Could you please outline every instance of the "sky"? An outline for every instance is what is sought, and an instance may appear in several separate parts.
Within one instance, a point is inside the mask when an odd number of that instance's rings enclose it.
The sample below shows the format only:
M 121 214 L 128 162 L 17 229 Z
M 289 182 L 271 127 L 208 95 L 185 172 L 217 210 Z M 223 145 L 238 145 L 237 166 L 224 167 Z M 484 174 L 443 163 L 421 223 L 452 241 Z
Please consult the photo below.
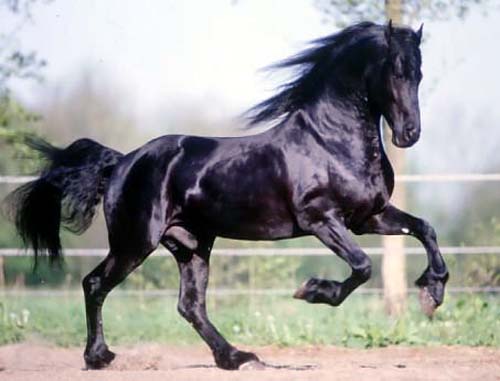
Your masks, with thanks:
M 46 82 L 41 86 L 37 85 L 19 89 L 22 95 L 29 103 L 36 104 L 46 89 L 55 86 L 61 87 L 61 91 L 72 86 L 84 66 L 103 73 L 120 88 L 140 119 L 162 107 L 174 107 L 177 102 L 211 102 L 214 116 L 223 116 L 240 111 L 262 98 L 267 86 L 257 73 L 258 69 L 294 52 L 294 45 L 329 32 L 330 28 L 320 23 L 316 9 L 303 1 L 272 2 L 259 0 L 221 1 L 152 1 L 138 2 L 111 1 L 66 2 L 59 1 L 36 7 L 33 13 L 33 22 L 24 26 L 18 38 L 27 49 L 35 49 L 50 62 L 45 71 Z M 283 17 L 281 10 L 286 5 L 287 17 Z M 305 29 L 304 22 L 312 19 L 311 25 Z
M 68 93 L 75 84 L 83 70 L 91 70 L 107 85 L 119 104 L 126 107 L 141 128 L 152 129 L 159 134 L 184 131 L 163 124 L 167 115 L 183 109 L 215 122 L 235 117 L 252 105 L 270 95 L 284 77 L 266 75 L 258 70 L 301 49 L 308 40 L 332 33 L 336 30 L 315 7 L 313 0 L 269 0 L 153 1 L 103 0 L 53 1 L 34 5 L 32 20 L 21 27 L 17 34 L 18 43 L 26 50 L 35 50 L 48 61 L 42 83 L 14 83 L 14 91 L 24 102 L 36 109 L 49 102 L 52 95 Z M 416 20 L 415 28 L 423 21 L 425 41 L 422 49 L 424 80 L 421 87 L 422 139 L 409 153 L 412 168 L 424 173 L 491 171 L 491 166 L 500 165 L 500 107 L 495 106 L 500 98 L 500 76 L 496 75 L 500 62 L 500 51 L 497 47 L 500 33 L 500 13 L 497 8 L 485 16 L 476 8 L 464 21 L 455 19 L 446 21 Z M 0 13 L 2 29 L 11 30 L 18 27 L 17 22 L 4 13 Z

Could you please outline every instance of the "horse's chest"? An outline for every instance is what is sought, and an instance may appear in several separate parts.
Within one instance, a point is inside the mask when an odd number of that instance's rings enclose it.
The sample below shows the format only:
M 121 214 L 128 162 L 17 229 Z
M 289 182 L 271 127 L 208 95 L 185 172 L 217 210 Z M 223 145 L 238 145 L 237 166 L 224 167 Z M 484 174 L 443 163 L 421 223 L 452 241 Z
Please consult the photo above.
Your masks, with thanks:
M 340 171 L 332 172 L 325 171 L 323 172 L 317 172 L 313 177 L 302 179 L 298 184 L 295 201 L 297 210 L 308 214 L 312 214 L 319 217 L 329 210 L 335 210 L 337 214 L 342 215 L 347 221 L 360 219 L 367 215 L 375 214 L 384 208 L 390 197 L 390 192 L 383 175 L 357 176 L 352 173 L 348 173 Z
M 339 171 L 338 169 L 335 171 L 327 172 L 328 176 L 321 176 L 316 183 L 312 182 L 310 186 L 302 199 L 307 203 L 312 203 L 319 206 L 325 211 L 332 208 L 345 217 L 346 221 L 364 219 L 366 216 L 375 214 L 381 211 L 389 201 L 392 190 L 392 186 L 387 180 L 384 173 L 377 171 L 360 173 Z M 316 198 L 323 198 L 323 201 L 318 200 L 312 201 Z
M 386 180 L 382 174 L 368 176 L 362 180 L 353 182 L 352 184 L 346 184 L 340 192 L 340 196 L 337 203 L 338 209 L 342 210 L 348 224 L 355 224 L 366 219 L 368 216 L 376 214 L 383 210 L 389 201 L 392 190 L 392 186 Z
M 363 181 L 347 181 L 330 188 L 331 192 L 331 197 L 339 203 L 339 206 L 344 206 L 349 209 L 356 208 L 372 209 L 382 206 L 389 197 L 387 189 L 382 182 L 377 179 L 372 180 L 368 179 Z

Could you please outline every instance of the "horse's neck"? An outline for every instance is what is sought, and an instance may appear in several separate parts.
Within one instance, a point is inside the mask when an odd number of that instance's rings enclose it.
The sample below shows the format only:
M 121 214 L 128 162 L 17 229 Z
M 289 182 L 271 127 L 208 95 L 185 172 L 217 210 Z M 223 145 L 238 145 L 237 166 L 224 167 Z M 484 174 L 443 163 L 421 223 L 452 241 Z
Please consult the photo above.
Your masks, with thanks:
M 366 155 L 371 156 L 375 159 L 384 156 L 380 126 L 380 115 L 374 115 L 370 110 L 364 99 L 360 98 L 356 102 L 332 101 L 318 102 L 314 105 L 299 111 L 295 114 L 295 118 L 303 119 L 302 123 L 306 126 L 305 130 L 310 132 L 316 135 L 316 140 L 324 143 L 325 147 L 334 147 L 341 144 L 345 150 L 350 150 L 354 156 L 357 156 L 364 160 L 367 159 Z M 297 120 L 294 121 L 292 116 L 290 123 L 296 123 Z

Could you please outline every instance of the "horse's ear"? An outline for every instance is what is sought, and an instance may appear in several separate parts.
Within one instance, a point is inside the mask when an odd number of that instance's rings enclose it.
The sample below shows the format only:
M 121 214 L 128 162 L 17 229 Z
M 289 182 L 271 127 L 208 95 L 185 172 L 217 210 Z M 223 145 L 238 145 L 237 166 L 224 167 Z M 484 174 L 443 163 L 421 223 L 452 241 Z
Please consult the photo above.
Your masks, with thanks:
M 385 29 L 385 37 L 388 45 L 390 46 L 391 44 L 391 42 L 393 31 L 392 19 L 390 19 L 388 23 L 386 28 Z
M 420 27 L 416 33 L 418 42 L 418 44 L 420 44 L 422 39 L 423 29 L 423 24 L 424 26 L 423 22 Z

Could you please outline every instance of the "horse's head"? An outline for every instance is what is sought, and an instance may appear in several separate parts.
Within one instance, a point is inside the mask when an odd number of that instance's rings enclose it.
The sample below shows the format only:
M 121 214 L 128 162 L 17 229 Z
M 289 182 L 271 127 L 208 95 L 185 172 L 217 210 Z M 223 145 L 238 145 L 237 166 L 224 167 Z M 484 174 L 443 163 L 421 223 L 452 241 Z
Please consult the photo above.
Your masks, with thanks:
M 411 146 L 417 142 L 420 136 L 420 115 L 418 95 L 419 84 L 422 79 L 420 45 L 422 34 L 422 25 L 416 33 L 412 29 L 394 28 L 390 21 L 385 30 L 385 36 L 388 46 L 387 55 L 381 70 L 378 86 L 377 96 L 380 108 L 392 131 L 392 140 L 395 145 L 402 148 Z

